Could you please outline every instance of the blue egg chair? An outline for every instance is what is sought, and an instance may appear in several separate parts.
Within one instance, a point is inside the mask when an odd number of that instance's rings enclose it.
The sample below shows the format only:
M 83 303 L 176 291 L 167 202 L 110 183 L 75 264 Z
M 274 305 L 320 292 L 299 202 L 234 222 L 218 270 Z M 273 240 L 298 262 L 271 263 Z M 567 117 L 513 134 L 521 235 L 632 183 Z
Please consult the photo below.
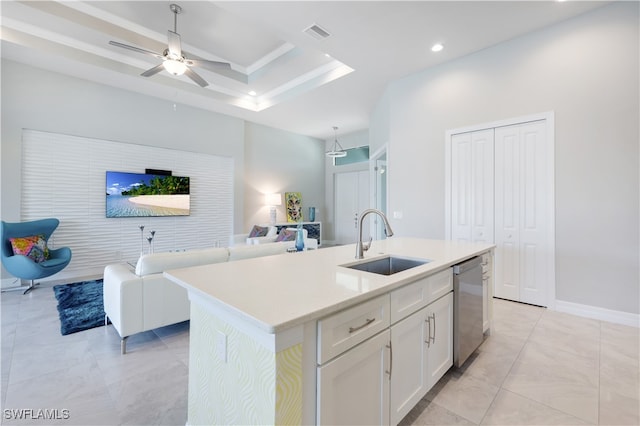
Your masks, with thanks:
M 10 238 L 17 238 L 42 235 L 47 242 L 59 224 L 59 220 L 55 218 L 49 218 L 33 221 L 14 223 L 2 221 L 0 239 L 2 245 L 1 250 L 1 261 L 6 270 L 19 279 L 30 280 L 30 284 L 23 293 L 28 294 L 38 284 L 34 280 L 48 277 L 64 269 L 71 262 L 72 252 L 68 247 L 48 250 L 49 254 L 47 259 L 38 263 L 28 256 L 18 254 L 14 254 Z M 2 291 L 15 290 L 20 290 L 26 286 L 11 287 Z

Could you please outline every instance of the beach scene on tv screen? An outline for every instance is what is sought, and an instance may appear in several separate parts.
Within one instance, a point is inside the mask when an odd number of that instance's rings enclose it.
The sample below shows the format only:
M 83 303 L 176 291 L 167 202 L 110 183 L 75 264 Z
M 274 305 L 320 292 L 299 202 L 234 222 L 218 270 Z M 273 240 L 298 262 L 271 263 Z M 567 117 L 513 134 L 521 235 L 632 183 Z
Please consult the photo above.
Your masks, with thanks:
M 189 178 L 185 177 L 119 172 L 108 172 L 106 174 L 106 217 L 110 218 L 121 217 L 160 216 L 179 216 L 190 215 L 190 197 Z

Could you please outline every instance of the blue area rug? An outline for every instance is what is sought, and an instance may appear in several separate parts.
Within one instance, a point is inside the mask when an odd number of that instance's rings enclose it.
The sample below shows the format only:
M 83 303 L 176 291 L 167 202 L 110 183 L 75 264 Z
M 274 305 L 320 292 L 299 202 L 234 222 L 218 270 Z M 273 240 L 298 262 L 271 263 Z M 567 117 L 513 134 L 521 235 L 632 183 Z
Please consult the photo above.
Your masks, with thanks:
M 53 288 L 58 304 L 57 308 L 59 313 L 61 325 L 61 334 L 66 335 L 77 332 L 104 325 L 103 284 L 102 278 L 101 280 L 87 281 L 61 285 L 55 285 Z

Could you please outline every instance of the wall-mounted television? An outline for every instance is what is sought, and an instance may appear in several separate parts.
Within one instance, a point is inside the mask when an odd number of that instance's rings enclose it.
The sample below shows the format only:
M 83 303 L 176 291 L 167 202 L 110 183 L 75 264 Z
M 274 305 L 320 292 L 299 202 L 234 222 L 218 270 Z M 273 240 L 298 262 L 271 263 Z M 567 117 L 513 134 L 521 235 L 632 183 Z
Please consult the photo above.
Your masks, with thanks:
M 177 176 L 107 171 L 106 176 L 106 218 L 130 217 L 186 216 L 190 214 L 190 178 Z

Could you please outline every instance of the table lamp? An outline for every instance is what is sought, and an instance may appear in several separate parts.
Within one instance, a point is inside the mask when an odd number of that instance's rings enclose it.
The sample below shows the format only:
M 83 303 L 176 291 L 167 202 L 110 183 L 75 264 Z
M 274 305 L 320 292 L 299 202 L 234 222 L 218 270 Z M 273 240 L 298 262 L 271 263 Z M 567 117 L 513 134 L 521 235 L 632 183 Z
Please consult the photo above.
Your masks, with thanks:
M 265 204 L 270 206 L 270 224 L 275 226 L 276 220 L 276 214 L 277 216 L 276 206 L 280 206 L 282 204 L 281 200 L 283 196 L 279 193 L 272 194 L 265 194 Z

